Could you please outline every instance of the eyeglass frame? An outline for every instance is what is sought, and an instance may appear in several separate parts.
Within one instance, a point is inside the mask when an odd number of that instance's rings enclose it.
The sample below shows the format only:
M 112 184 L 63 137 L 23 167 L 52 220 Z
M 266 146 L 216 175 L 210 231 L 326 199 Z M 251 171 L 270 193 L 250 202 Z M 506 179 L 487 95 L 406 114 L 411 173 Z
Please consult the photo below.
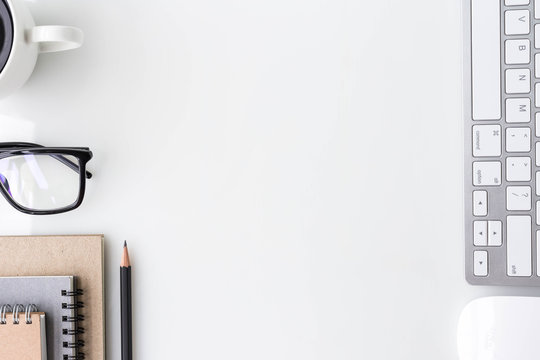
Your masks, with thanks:
M 70 205 L 56 209 L 48 210 L 40 210 L 28 208 L 17 203 L 8 192 L 3 184 L 0 183 L 0 191 L 9 204 L 21 212 L 32 215 L 49 215 L 67 212 L 76 209 L 81 205 L 84 198 L 86 183 L 86 179 L 92 178 L 92 173 L 86 170 L 86 164 L 92 159 L 93 155 L 88 147 L 46 147 L 38 144 L 26 142 L 0 142 L 0 159 L 16 156 L 24 155 L 47 154 L 79 173 L 79 192 L 77 200 Z M 72 156 L 78 159 L 79 165 L 76 164 L 62 155 Z

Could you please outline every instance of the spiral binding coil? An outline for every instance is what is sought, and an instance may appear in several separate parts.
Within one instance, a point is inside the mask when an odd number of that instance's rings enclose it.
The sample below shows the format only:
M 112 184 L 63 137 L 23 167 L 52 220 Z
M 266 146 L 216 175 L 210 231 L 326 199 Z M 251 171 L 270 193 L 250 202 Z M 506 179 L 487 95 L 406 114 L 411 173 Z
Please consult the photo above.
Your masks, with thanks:
M 63 342 L 63 347 L 66 348 L 79 348 L 85 345 L 83 340 L 79 340 L 73 343 L 67 342 Z
M 31 313 L 32 312 L 37 312 L 37 306 L 34 304 L 28 304 L 25 308 L 25 323 L 28 324 L 32 324 Z
M 61 291 L 61 296 L 73 298 L 71 302 L 62 302 L 62 309 L 73 311 L 73 315 L 66 315 L 62 316 L 62 322 L 74 324 L 74 327 L 70 328 L 62 328 L 62 335 L 74 336 L 75 340 L 74 342 L 66 341 L 63 342 L 63 348 L 68 349 L 75 349 L 75 355 L 64 354 L 62 360 L 84 360 L 85 356 L 84 353 L 79 351 L 84 345 L 84 341 L 79 339 L 77 337 L 85 332 L 84 328 L 79 326 L 79 322 L 84 321 L 84 316 L 78 313 L 78 309 L 84 308 L 84 303 L 80 301 L 77 301 L 77 297 L 83 295 L 83 289 L 77 289 L 72 291 L 64 290 Z M 0 322 L 1 320 L 1 307 L 0 309 Z
M 6 313 L 8 312 L 12 312 L 12 308 L 11 305 L 7 304 L 5 304 L 0 307 L 0 324 L 2 324 L 2 325 L 7 323 L 6 318 Z
M 75 328 L 77 329 L 62 329 L 63 336 L 64 335 L 77 335 L 82 334 L 85 332 L 84 328 L 80 327 Z
M 62 316 L 62 322 L 75 323 L 79 323 L 77 322 L 82 321 L 84 320 L 84 316 L 82 315 L 79 315 L 75 316 Z
M 79 351 L 77 355 L 63 355 L 63 360 L 84 360 L 85 358 L 85 354 Z
M 3 304 L 5 305 L 0 306 L 0 325 L 4 325 L 7 324 L 6 315 L 8 313 L 13 313 L 13 321 L 12 319 L 13 324 L 20 324 L 20 313 L 24 311 L 25 321 L 26 324 L 32 324 L 32 320 L 31 315 L 32 312 L 37 312 L 38 310 L 36 304 L 29 304 L 25 306 L 21 304 L 16 304 L 12 306 L 8 304 Z
M 83 295 L 83 290 L 81 289 L 77 289 L 73 291 L 62 290 L 61 293 L 62 296 L 67 296 L 74 297 Z
M 65 309 L 77 309 L 82 308 L 84 307 L 84 303 L 79 301 L 75 303 L 62 303 L 62 308 Z

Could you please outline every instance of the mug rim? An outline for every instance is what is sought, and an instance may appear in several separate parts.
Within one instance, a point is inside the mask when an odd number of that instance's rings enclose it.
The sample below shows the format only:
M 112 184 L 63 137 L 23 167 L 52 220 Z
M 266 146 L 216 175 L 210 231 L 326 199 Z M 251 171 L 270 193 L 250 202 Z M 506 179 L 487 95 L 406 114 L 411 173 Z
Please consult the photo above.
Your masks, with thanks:
M 13 29 L 13 39 L 11 49 L 5 65 L 0 73 L 0 99 L 9 95 L 22 86 L 29 78 L 35 66 L 39 51 L 38 44 L 28 41 L 29 30 L 36 26 L 32 15 L 24 0 L 0 0 L 4 2 L 7 7 L 10 11 Z
M 4 32 L 4 39 L 3 43 L 0 48 L 0 75 L 5 68 L 13 49 L 14 37 L 14 24 L 12 12 L 10 6 L 6 0 L 0 0 L 0 16 L 1 22 Z

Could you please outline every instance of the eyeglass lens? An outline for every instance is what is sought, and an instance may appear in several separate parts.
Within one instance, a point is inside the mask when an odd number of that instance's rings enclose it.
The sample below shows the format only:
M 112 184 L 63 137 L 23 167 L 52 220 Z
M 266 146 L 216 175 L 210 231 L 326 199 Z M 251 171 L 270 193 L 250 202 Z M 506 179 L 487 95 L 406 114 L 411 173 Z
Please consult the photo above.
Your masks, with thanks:
M 12 156 L 0 159 L 0 183 L 15 202 L 24 207 L 36 210 L 53 210 L 69 206 L 77 201 L 80 189 L 79 172 L 75 171 L 56 158 L 54 154 L 33 154 Z M 61 155 L 74 163 L 79 167 L 79 160 L 73 156 Z

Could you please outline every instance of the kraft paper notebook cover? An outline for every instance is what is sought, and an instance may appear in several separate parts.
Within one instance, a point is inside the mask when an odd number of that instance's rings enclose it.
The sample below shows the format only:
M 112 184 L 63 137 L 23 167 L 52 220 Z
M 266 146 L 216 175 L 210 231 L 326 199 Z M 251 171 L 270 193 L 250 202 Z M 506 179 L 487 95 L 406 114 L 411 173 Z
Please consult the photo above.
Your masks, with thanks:
M 85 333 L 79 334 L 80 330 L 84 328 L 84 319 L 79 319 L 78 315 L 84 313 L 84 296 L 77 291 L 79 287 L 74 276 L 45 276 L 23 277 L 0 277 L 0 304 L 35 304 L 39 310 L 46 313 L 48 319 L 47 324 L 47 354 L 49 359 L 62 359 L 66 356 L 70 359 L 77 359 L 79 354 L 79 340 L 83 339 Z M 81 350 L 84 354 L 84 346 Z
M 5 360 L 47 360 L 46 344 L 45 315 L 43 312 L 32 312 L 30 315 L 31 321 L 28 325 L 25 321 L 25 313 L 23 312 L 18 314 L 19 324 L 13 324 L 13 313 L 7 313 L 5 318 L 6 324 L 0 324 L 0 359 Z
M 65 236 L 0 236 L 0 252 L 3 256 L 0 262 L 0 276 L 57 276 L 72 275 L 77 277 L 77 287 L 83 289 L 84 309 L 80 312 L 84 317 L 84 323 L 80 323 L 86 331 L 81 337 L 85 344 L 82 352 L 86 354 L 85 360 L 92 360 L 105 359 L 105 327 L 103 261 L 103 235 L 67 235 Z

